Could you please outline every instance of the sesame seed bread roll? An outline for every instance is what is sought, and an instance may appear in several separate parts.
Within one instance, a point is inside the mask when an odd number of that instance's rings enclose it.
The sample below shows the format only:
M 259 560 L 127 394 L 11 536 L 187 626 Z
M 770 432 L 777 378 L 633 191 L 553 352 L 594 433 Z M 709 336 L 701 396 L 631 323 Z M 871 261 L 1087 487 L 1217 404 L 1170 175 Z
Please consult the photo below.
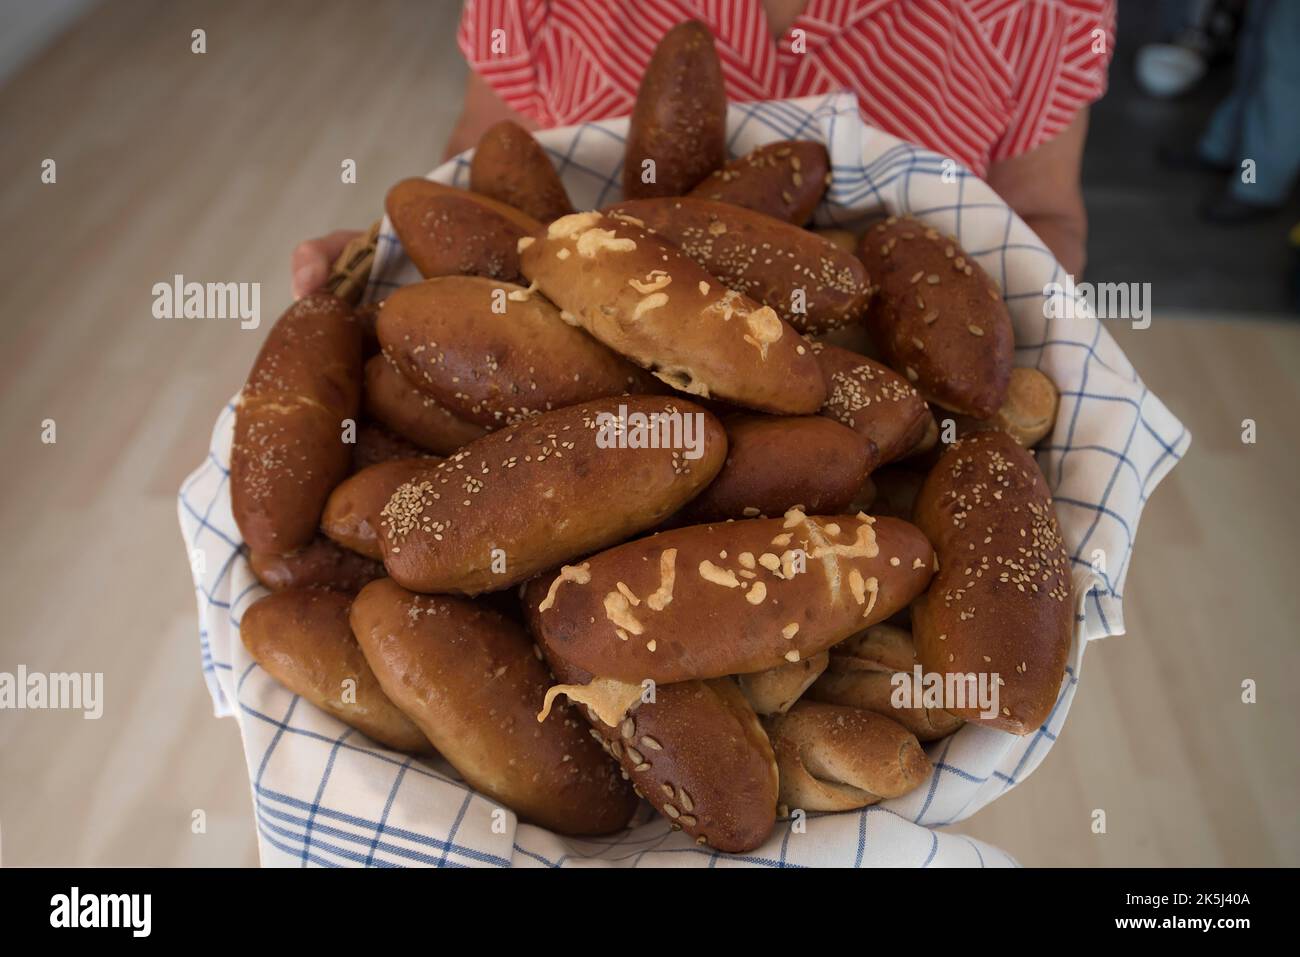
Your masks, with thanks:
M 513 207 L 541 222 L 545 223 L 573 212 L 573 207 L 561 180 L 545 151 L 529 132 L 512 120 L 502 120 L 487 129 L 479 139 L 470 164 L 470 190 Z
M 826 148 L 820 143 L 809 141 L 777 141 L 759 147 L 712 173 L 688 194 L 694 198 L 724 202 L 770 216 L 802 227 L 809 219 L 830 183 L 829 158 Z M 852 242 L 846 250 L 852 252 Z
M 809 700 L 872 711 L 895 720 L 923 742 L 938 740 L 956 731 L 964 722 L 941 708 L 913 707 L 894 707 L 895 675 L 901 673 L 912 676 L 914 667 L 919 663 L 911 633 L 894 625 L 878 624 L 830 648 L 828 668 L 812 685 L 806 694 Z
M 374 464 L 395 459 L 417 457 L 425 453 L 423 449 L 382 425 L 369 421 L 363 421 L 358 426 L 356 433 L 356 441 L 352 448 L 351 471 L 355 472 Z
M 361 651 L 349 624 L 350 597 L 333 591 L 295 589 L 264 596 L 247 609 L 238 625 L 241 639 L 252 658 L 281 685 L 384 746 L 406 752 L 430 754 L 434 751 L 426 736 L 385 695 Z
M 933 416 L 921 395 L 905 378 L 881 363 L 833 345 L 813 342 L 812 347 L 827 383 L 828 398 L 820 413 L 844 425 L 876 444 L 882 465 L 900 458 L 917 446 L 933 423 Z
M 789 414 L 813 414 L 826 398 L 825 385 L 806 341 L 774 312 L 727 288 L 665 240 L 631 221 L 589 212 L 562 217 L 536 236 L 521 240 L 521 267 L 526 277 L 572 321 L 609 347 L 650 371 L 675 389 L 704 398 L 715 398 L 762 411 Z
M 858 238 L 854 233 L 843 229 L 830 228 L 826 229 L 813 229 L 812 232 L 826 240 L 831 242 L 844 251 L 856 254 Z
M 1045 374 L 1035 369 L 1017 367 L 1012 370 L 1006 399 L 991 419 L 979 420 L 964 416 L 954 417 L 958 436 L 986 429 L 998 429 L 1010 435 L 1024 448 L 1030 448 L 1050 434 L 1055 424 L 1059 402 L 1059 393 L 1054 384 Z
M 258 355 L 237 403 L 230 475 L 233 514 L 243 539 L 253 551 L 284 555 L 312 542 L 327 496 L 349 471 L 352 449 L 344 442 L 345 420 L 357 419 L 361 388 L 361 333 L 348 305 L 331 295 L 317 294 L 301 298 L 276 321 Z
M 715 480 L 683 510 L 682 519 L 691 524 L 730 519 L 778 516 L 795 507 L 819 514 L 837 514 L 848 506 L 878 457 L 872 442 L 848 428 L 821 416 L 781 417 L 740 414 L 723 419 L 728 441 L 727 460 Z
M 1009 314 L 996 285 L 955 241 L 912 217 L 891 217 L 869 228 L 859 241 L 858 254 L 878 287 L 867 315 L 867 328 L 890 366 L 908 377 L 926 399 L 947 409 L 978 418 L 992 417 L 1005 398 L 1013 360 L 1013 335 Z
M 386 211 L 407 255 L 424 278 L 451 275 L 476 275 L 510 281 L 519 277 L 517 244 L 520 237 L 533 234 L 543 227 L 541 223 L 513 207 L 485 196 L 418 178 L 411 178 L 399 182 L 388 191 L 385 203 Z
M 1063 678 L 1072 635 L 1073 607 L 1069 561 L 1046 484 L 1031 454 L 1005 433 L 985 430 L 950 445 L 926 480 L 914 506 L 915 521 L 935 544 L 940 567 L 929 589 L 912 608 L 912 621 L 918 656 L 926 672 L 999 675 L 999 716 L 983 723 L 1018 735 L 1033 732 L 1046 720 L 1055 702 Z M 970 721 L 981 721 L 979 707 L 949 710 Z
M 386 574 L 381 563 L 342 547 L 323 535 L 318 534 L 311 542 L 299 549 L 284 555 L 250 551 L 249 562 L 254 575 L 260 583 L 273 591 L 308 588 L 325 588 L 353 595 L 367 583 Z
M 677 24 L 660 39 L 642 76 L 629 124 L 623 171 L 623 195 L 629 198 L 683 195 L 726 161 L 726 93 L 721 65 L 711 33 L 701 21 L 693 20 Z M 653 162 L 652 175 L 644 170 L 646 160 Z
M 799 332 L 813 335 L 862 321 L 870 299 L 871 287 L 867 271 L 855 256 L 818 235 L 770 216 L 726 203 L 702 199 L 681 197 L 620 202 L 606 209 L 607 214 L 631 217 L 678 247 L 680 251 L 730 289 L 772 309 Z
M 381 511 L 399 486 L 431 471 L 441 459 L 434 457 L 417 457 L 389 461 L 372 465 L 348 477 L 331 493 L 322 516 L 321 527 L 326 536 L 339 545 L 375 561 L 382 561 L 382 550 L 379 543 L 378 532 Z
M 364 402 L 367 413 L 403 437 L 421 448 L 440 455 L 448 454 L 487 434 L 485 428 L 457 416 L 409 382 L 391 359 L 381 354 L 366 361 Z
M 496 429 L 535 414 L 593 399 L 628 393 L 665 391 L 654 377 L 630 363 L 582 331 L 565 322 L 553 304 L 519 286 L 483 277 L 437 278 L 401 288 L 385 299 L 377 329 L 384 351 L 409 382 L 459 418 L 487 429 Z
M 591 675 L 549 658 L 555 676 L 573 690 L 571 700 L 590 722 L 590 733 L 620 765 L 624 776 L 633 783 L 635 791 L 670 821 L 670 827 L 718 850 L 735 853 L 753 849 L 764 841 L 774 825 L 778 786 L 775 758 L 763 727 L 730 678 L 690 681 L 657 687 L 652 699 L 639 693 L 627 708 L 617 707 L 603 718 L 593 707 L 578 702 L 599 699 L 585 693 L 593 688 Z M 536 578 L 525 587 L 525 602 L 531 626 L 536 626 L 538 605 L 547 592 L 545 581 Z
M 590 737 L 581 716 L 562 703 L 542 722 L 536 720 L 551 676 L 522 627 L 497 612 L 463 598 L 416 595 L 383 578 L 364 588 L 351 607 L 351 627 L 382 689 L 411 719 L 473 789 L 515 811 L 524 820 L 564 834 L 605 834 L 624 827 L 637 805 L 631 787 L 621 779 L 617 769 Z
M 916 738 L 900 724 L 873 712 L 800 700 L 786 713 L 769 722 L 769 731 L 779 768 L 781 805 L 807 811 L 842 811 L 860 808 L 908 793 L 928 779 L 933 767 Z
M 737 680 L 741 691 L 755 712 L 761 715 L 770 715 L 784 713 L 814 684 L 827 668 L 830 656 L 828 651 L 817 655 L 760 672 L 738 676 Z
M 862 516 L 808 517 L 794 509 L 783 519 L 756 519 L 675 529 L 617 546 L 549 576 L 547 597 L 539 605 L 537 636 L 548 655 L 594 675 L 637 686 L 647 678 L 660 684 L 761 671 L 813 656 L 860 629 L 884 619 L 911 602 L 926 586 L 932 574 L 933 552 L 921 532 L 903 521 Z
M 399 584 L 419 592 L 476 594 L 506 588 L 562 563 L 616 543 L 652 527 L 679 509 L 715 477 L 726 455 L 726 436 L 717 419 L 693 404 L 674 397 L 628 396 L 575 406 L 535 416 L 479 439 L 439 465 L 427 476 L 399 487 L 383 510 L 380 528 L 385 567 Z M 654 435 L 636 426 L 652 415 L 661 426 Z M 613 426 L 622 412 L 627 429 L 621 433 Z M 661 447 L 639 447 L 649 441 Z

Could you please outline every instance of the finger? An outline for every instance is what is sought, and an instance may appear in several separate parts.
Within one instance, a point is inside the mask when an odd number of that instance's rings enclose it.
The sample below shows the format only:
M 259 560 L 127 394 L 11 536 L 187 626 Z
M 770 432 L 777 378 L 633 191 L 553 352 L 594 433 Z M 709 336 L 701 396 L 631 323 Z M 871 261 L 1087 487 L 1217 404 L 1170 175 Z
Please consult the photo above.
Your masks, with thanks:
M 334 231 L 326 236 L 300 243 L 293 251 L 291 258 L 291 285 L 293 297 L 297 299 L 319 288 L 327 279 L 331 266 L 347 245 L 361 231 L 344 229 Z

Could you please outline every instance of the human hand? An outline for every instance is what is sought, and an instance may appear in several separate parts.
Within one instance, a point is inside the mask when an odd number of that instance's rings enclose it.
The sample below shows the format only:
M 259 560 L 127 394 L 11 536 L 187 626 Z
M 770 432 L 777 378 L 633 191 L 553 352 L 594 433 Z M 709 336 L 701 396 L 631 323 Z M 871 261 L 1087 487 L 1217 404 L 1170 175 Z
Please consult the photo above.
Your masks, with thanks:
M 350 241 L 361 234 L 361 230 L 340 229 L 321 237 L 300 242 L 291 253 L 291 284 L 292 296 L 296 300 L 320 288 L 328 278 L 330 269 Z

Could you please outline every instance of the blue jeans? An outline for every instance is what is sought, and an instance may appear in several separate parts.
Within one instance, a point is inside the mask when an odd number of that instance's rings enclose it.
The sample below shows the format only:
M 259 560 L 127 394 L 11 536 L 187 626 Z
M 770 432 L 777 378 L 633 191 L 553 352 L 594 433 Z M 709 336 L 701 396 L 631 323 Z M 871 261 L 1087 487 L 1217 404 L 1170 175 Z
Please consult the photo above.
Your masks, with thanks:
M 1235 166 L 1230 187 L 1234 197 L 1245 203 L 1266 206 L 1280 205 L 1286 200 L 1300 170 L 1300 0 L 1250 0 L 1238 46 L 1234 90 L 1216 109 L 1198 145 L 1202 157 L 1211 162 Z M 1242 182 L 1242 162 L 1248 159 L 1255 162 L 1255 183 Z

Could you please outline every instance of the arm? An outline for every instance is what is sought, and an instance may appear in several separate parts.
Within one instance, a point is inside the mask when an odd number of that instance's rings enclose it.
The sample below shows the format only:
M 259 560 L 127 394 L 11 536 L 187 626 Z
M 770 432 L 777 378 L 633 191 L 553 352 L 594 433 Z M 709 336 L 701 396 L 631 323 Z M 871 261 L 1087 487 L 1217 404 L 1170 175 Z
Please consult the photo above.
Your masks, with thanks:
M 989 170 L 987 182 L 1028 224 L 1056 256 L 1062 265 L 1076 280 L 1080 278 L 1086 261 L 1087 218 L 1080 183 L 1083 150 L 1088 124 L 1088 110 L 1084 107 L 1061 133 L 1027 153 L 995 163 Z
M 476 145 L 483 133 L 490 127 L 503 120 L 510 119 L 530 132 L 539 129 L 537 122 L 512 110 L 480 75 L 471 71 L 467 81 L 464 102 L 461 114 L 449 138 L 444 155 L 444 160 Z

